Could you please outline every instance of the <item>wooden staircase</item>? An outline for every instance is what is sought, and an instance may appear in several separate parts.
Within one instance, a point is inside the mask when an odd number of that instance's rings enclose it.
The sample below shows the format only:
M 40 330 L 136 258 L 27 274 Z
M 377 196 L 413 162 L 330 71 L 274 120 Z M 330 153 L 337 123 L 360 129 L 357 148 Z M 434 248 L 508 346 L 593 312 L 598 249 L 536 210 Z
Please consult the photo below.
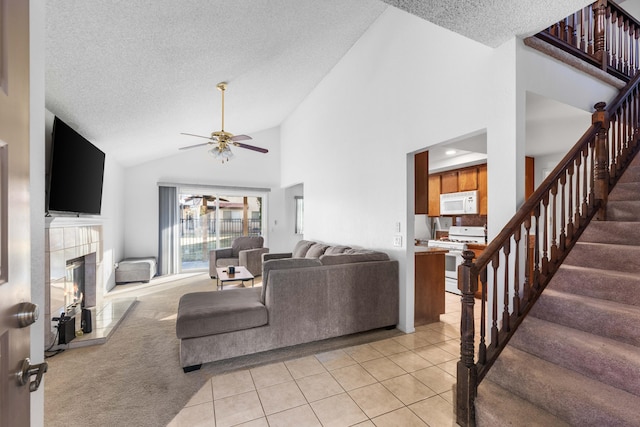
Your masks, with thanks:
M 514 425 L 541 426 L 640 426 L 640 304 L 640 157 L 636 156 L 609 195 L 606 221 L 591 221 L 552 279 L 478 388 L 475 403 L 476 426 Z

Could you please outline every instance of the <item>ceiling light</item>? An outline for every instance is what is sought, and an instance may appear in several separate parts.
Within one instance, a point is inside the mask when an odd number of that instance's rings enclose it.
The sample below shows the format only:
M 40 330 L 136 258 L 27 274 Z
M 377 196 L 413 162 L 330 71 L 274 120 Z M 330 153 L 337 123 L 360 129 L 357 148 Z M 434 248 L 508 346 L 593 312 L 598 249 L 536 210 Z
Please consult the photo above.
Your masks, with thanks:
M 445 152 L 446 155 L 453 155 L 457 153 L 457 151 L 453 149 L 450 149 Z
M 228 162 L 234 155 L 231 150 L 229 146 L 225 144 L 223 148 L 219 146 L 214 147 L 209 150 L 210 155 L 214 157 L 217 160 L 219 160 L 223 163 Z

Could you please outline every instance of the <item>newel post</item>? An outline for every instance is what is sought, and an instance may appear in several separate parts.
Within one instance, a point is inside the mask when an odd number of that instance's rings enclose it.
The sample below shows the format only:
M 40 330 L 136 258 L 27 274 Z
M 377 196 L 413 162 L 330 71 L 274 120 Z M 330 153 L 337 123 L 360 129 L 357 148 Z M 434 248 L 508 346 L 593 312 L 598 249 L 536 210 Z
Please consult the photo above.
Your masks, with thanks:
M 594 192 L 596 201 L 599 201 L 600 205 L 595 218 L 598 220 L 606 220 L 606 207 L 608 199 L 609 187 L 609 165 L 607 141 L 608 141 L 607 135 L 609 126 L 609 119 L 608 114 L 605 110 L 606 103 L 600 102 L 593 107 L 597 110 L 592 114 L 592 124 L 601 123 L 602 126 L 596 136 L 595 147 L 594 172 Z
M 474 296 L 478 288 L 478 276 L 477 271 L 472 271 L 474 252 L 465 250 L 462 254 L 464 261 L 458 268 L 458 287 L 462 294 L 462 307 L 460 328 L 461 332 L 461 348 L 460 359 L 457 365 L 456 412 L 456 422 L 462 426 L 475 426 L 475 409 L 474 404 L 477 387 L 477 367 L 474 361 L 475 348 L 474 343 L 475 326 L 474 321 Z
M 606 18 L 607 0 L 597 0 L 592 6 L 594 17 L 594 56 L 601 65 L 602 69 L 606 71 L 607 67 L 606 42 Z

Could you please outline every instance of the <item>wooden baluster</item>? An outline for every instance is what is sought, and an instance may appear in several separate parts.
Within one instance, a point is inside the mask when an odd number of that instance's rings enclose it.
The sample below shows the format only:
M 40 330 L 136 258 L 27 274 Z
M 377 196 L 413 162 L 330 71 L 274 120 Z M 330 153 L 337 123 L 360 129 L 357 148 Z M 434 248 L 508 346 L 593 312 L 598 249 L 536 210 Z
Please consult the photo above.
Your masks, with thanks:
M 486 353 L 487 349 L 486 340 L 486 321 L 487 317 L 486 313 L 487 295 L 487 270 L 485 266 L 479 274 L 481 285 L 482 283 L 481 296 L 480 339 L 478 357 L 478 362 L 484 365 L 486 362 Z
M 492 319 L 491 336 L 491 340 L 490 344 L 493 348 L 497 348 L 498 344 L 498 332 L 499 332 L 497 324 L 498 308 L 498 276 L 497 272 L 499 267 L 499 257 L 500 253 L 498 250 L 492 259 L 493 273 L 492 300 Z
M 610 142 L 609 147 L 610 153 L 610 172 L 611 176 L 617 176 L 618 172 L 618 168 L 617 157 L 618 147 L 616 137 L 616 118 L 615 114 L 610 118 L 610 122 L 613 123 L 609 132 L 610 136 Z
M 566 249 L 566 238 L 567 238 L 565 226 L 566 222 L 566 196 L 565 198 L 566 191 L 565 187 L 566 181 L 566 175 L 564 172 L 560 178 L 561 189 L 561 213 L 560 224 L 561 228 L 560 235 L 560 249 L 563 255 Z
M 582 51 L 588 53 L 587 49 L 587 45 L 585 37 L 585 27 L 587 23 L 585 19 L 585 10 L 584 8 L 578 11 L 579 15 L 580 29 L 580 36 L 578 48 Z
M 558 260 L 557 247 L 557 191 L 558 189 L 556 180 L 553 184 L 551 190 L 552 200 L 551 229 L 552 233 L 551 238 L 551 263 L 555 266 Z
M 525 306 L 527 306 L 532 296 L 531 292 L 532 272 L 532 260 L 533 260 L 530 246 L 531 232 L 530 234 L 531 224 L 531 217 L 529 217 L 524 221 L 525 233 L 525 280 L 523 290 L 523 301 L 525 302 Z
M 600 0 L 592 5 L 594 16 L 594 56 L 600 63 L 606 72 L 605 55 L 605 24 L 606 2 Z
M 567 42 L 567 29 L 568 27 L 567 22 L 567 18 L 566 18 L 561 21 L 560 22 L 560 35 L 559 37 L 562 41 Z
M 609 189 L 608 160 L 607 156 L 609 151 L 607 147 L 607 130 L 609 126 L 609 122 L 607 112 L 605 111 L 606 103 L 600 102 L 593 107 L 597 110 L 592 114 L 592 123 L 601 123 L 602 127 L 597 133 L 595 145 L 596 145 L 595 152 L 594 176 L 595 198 L 600 202 L 600 207 L 596 215 L 597 220 L 606 220 L 606 207 Z
M 595 21 L 594 17 L 596 12 L 592 6 L 586 6 L 584 9 L 584 13 L 587 30 L 587 53 L 595 58 L 594 33 L 595 25 Z M 602 31 L 604 35 L 604 27 Z
M 590 181 L 589 185 L 590 189 L 588 197 L 588 203 L 591 209 L 593 208 L 595 201 L 595 173 L 596 163 L 595 148 L 596 142 L 594 138 L 593 140 L 589 141 L 589 145 L 590 155 L 589 154 L 590 162 L 590 175 L 589 177 Z
M 521 237 L 521 227 L 519 227 L 514 231 L 515 251 L 514 278 L 514 284 L 513 307 L 513 311 L 518 317 L 522 314 L 521 310 L 520 297 L 520 267 L 520 257 L 519 253 Z
M 568 198 L 567 203 L 568 208 L 567 217 L 567 236 L 568 242 L 573 242 L 573 233 L 574 229 L 573 222 L 573 194 L 572 190 L 573 184 L 573 163 L 567 167 L 568 183 L 567 194 Z
M 588 149 L 588 145 L 583 148 L 581 152 L 583 159 L 584 168 L 583 169 L 583 183 L 582 190 L 583 188 L 582 216 L 582 222 L 586 221 L 588 214 L 588 195 L 591 186 L 589 185 L 590 181 L 588 175 L 589 171 L 587 166 L 589 165 Z
M 539 228 L 540 218 L 540 207 L 538 203 L 535 208 L 534 215 L 535 219 L 534 240 L 534 269 L 533 278 L 532 289 L 536 294 L 539 292 L 540 284 L 540 232 Z
M 460 330 L 461 330 L 460 359 L 457 364 L 457 400 L 456 405 L 457 423 L 464 425 L 471 426 L 475 424 L 475 417 L 474 402 L 477 386 L 477 367 L 474 361 L 474 353 L 475 349 L 474 342 L 475 329 L 474 320 L 474 306 L 475 300 L 474 295 L 477 290 L 477 275 L 473 270 L 473 259 L 475 255 L 473 251 L 463 251 L 463 263 L 458 270 L 458 283 L 462 284 L 462 295 L 461 302 L 462 306 Z
M 578 230 L 581 226 L 581 214 L 580 210 L 581 206 L 580 202 L 581 200 L 580 185 L 580 180 L 581 174 L 580 174 L 582 162 L 582 158 L 579 154 L 575 159 L 576 168 L 575 179 L 575 198 L 574 200 L 575 204 L 574 206 L 575 210 L 574 225 Z
M 624 49 L 623 50 L 623 61 L 622 72 L 626 75 L 628 75 L 629 53 L 629 38 L 628 34 L 629 30 L 629 22 L 625 19 L 623 23 L 623 27 L 622 36 Z
M 622 72 L 623 70 L 623 48 L 624 44 L 623 35 L 623 27 L 624 23 L 623 16 L 618 17 L 618 26 L 617 30 L 618 40 L 618 52 L 616 65 L 616 69 Z
M 510 243 L 510 239 L 505 242 L 503 246 L 504 257 L 505 261 L 504 266 L 504 285 L 503 306 L 502 321 L 503 319 L 502 329 L 507 332 L 511 330 L 510 326 L 509 303 L 509 295 L 510 297 L 509 286 L 510 283 L 509 278 L 509 265 Z
M 543 197 L 542 203 L 543 205 L 543 220 L 542 259 L 541 272 L 545 277 L 548 273 L 549 266 L 548 265 L 548 216 L 549 195 L 547 192 Z

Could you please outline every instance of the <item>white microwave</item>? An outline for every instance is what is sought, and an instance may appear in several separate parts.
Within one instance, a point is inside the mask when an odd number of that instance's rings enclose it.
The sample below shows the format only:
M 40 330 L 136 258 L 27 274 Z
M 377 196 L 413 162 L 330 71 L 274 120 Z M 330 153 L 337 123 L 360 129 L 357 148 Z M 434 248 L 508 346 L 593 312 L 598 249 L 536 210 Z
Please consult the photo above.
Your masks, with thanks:
M 479 211 L 478 206 L 478 191 L 470 191 L 441 194 L 440 197 L 440 215 L 453 215 L 474 214 L 478 214 Z

